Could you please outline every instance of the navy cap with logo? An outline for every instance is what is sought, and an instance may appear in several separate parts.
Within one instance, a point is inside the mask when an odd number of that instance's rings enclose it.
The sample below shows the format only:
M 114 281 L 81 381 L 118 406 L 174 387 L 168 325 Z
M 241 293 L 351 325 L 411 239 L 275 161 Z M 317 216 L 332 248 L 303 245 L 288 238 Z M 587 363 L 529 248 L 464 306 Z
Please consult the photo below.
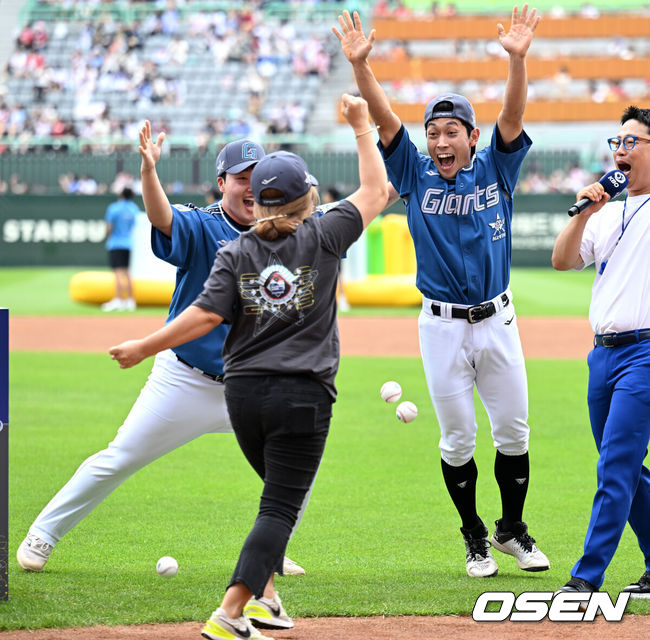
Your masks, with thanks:
M 451 93 L 447 93 L 439 96 L 430 101 L 427 105 L 425 111 L 424 122 L 425 128 L 432 119 L 445 117 L 458 119 L 470 125 L 473 129 L 476 128 L 476 120 L 474 110 L 470 102 L 463 96 Z
M 313 179 L 304 160 L 296 154 L 282 151 L 269 154 L 256 164 L 251 175 L 251 187 L 255 201 L 264 206 L 276 206 L 290 203 L 304 195 L 309 191 L 313 184 Z M 262 192 L 267 189 L 275 189 L 274 195 L 262 196 Z
M 216 162 L 216 173 L 217 177 L 222 177 L 225 173 L 234 174 L 238 174 L 255 164 L 265 156 L 265 151 L 259 144 L 247 139 L 241 139 L 229 143 L 224 146 L 218 155 Z
M 317 187 L 319 186 L 319 182 L 316 177 L 311 174 L 310 175 L 310 179 L 312 186 Z M 288 152 L 284 150 L 279 150 L 273 153 L 278 156 L 285 155 L 296 155 L 289 152 Z

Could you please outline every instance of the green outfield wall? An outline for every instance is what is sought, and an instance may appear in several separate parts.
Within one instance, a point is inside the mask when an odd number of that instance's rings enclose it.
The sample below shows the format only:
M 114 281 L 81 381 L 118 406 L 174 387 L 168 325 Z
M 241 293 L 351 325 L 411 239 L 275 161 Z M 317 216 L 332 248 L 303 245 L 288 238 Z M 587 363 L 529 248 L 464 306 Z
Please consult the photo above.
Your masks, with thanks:
M 107 206 L 115 200 L 115 196 L 68 196 L 0 195 L 0 266 L 106 266 L 104 214 Z M 572 195 L 522 195 L 516 197 L 512 232 L 513 238 L 513 266 L 550 266 L 550 257 L 555 237 L 568 221 L 567 209 L 573 202 Z M 381 243 L 374 237 L 367 240 L 371 253 L 370 260 L 374 270 L 381 272 L 383 257 L 377 252 L 381 251 Z M 180 194 L 172 197 L 172 201 L 203 203 L 203 194 Z M 393 213 L 403 213 L 403 205 L 399 202 L 389 209 Z M 136 202 L 142 209 L 142 200 L 136 197 Z M 411 241 L 407 236 L 405 242 Z

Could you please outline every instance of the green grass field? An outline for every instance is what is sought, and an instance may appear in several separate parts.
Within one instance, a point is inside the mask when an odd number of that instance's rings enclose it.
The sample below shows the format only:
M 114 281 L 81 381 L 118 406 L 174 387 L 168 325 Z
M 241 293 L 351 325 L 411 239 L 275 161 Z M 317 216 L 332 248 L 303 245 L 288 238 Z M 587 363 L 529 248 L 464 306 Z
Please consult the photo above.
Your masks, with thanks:
M 525 516 L 552 565 L 550 572 L 530 575 L 517 569 L 513 558 L 497 555 L 500 574 L 489 582 L 469 579 L 464 572 L 464 549 L 456 516 L 442 481 L 437 447 L 438 429 L 426 391 L 419 358 L 343 358 L 337 382 L 340 392 L 324 459 L 306 515 L 288 553 L 307 568 L 307 576 L 279 578 L 278 587 L 291 616 L 427 614 L 470 614 L 477 596 L 487 588 L 498 591 L 552 590 L 564 583 L 581 551 L 595 485 L 596 454 L 588 426 L 585 401 L 586 364 L 581 361 L 529 361 L 532 480 Z M 107 444 L 131 406 L 149 371 L 149 362 L 124 372 L 101 354 L 51 354 L 16 352 L 11 357 L 10 534 L 10 601 L 0 604 L 0 629 L 197 620 L 206 619 L 222 595 L 242 543 L 254 519 L 261 484 L 242 457 L 231 435 L 207 435 L 163 458 L 134 475 L 60 542 L 43 574 L 26 574 L 17 567 L 15 551 L 35 516 L 84 459 Z M 488 525 L 499 516 L 499 498 L 492 472 L 494 456 L 486 416 L 479 411 L 479 511 Z M 632 534 L 627 530 L 603 586 L 613 594 L 643 573 L 643 561 Z M 397 422 L 393 405 L 383 404 L 378 395 L 380 384 L 390 377 L 401 382 L 405 398 L 414 401 L 421 411 L 416 421 L 407 425 Z M 156 575 L 155 564 L 161 555 L 173 555 L 180 563 L 179 575 L 169 581 Z M 629 604 L 627 612 L 650 613 L 650 602 Z
M 84 268 L 6 268 L 0 268 L 0 306 L 8 307 L 13 315 L 81 315 L 104 314 L 97 305 L 81 304 L 70 299 L 68 291 L 70 278 Z M 578 316 L 587 314 L 593 279 L 593 269 L 588 269 L 583 272 L 562 273 L 543 268 L 519 269 L 512 270 L 511 285 L 518 314 L 532 316 Z M 348 314 L 355 315 L 417 315 L 420 307 L 406 308 L 378 308 L 353 308 Z M 137 314 L 160 315 L 165 314 L 167 308 L 159 307 L 138 308 Z
M 586 362 L 529 360 L 532 480 L 524 518 L 553 565 L 548 573 L 530 574 L 517 569 L 514 559 L 496 553 L 500 575 L 487 581 L 469 579 L 464 572 L 464 550 L 457 517 L 442 481 L 437 443 L 439 434 L 418 358 L 375 358 L 343 357 L 337 383 L 339 393 L 326 452 L 307 513 L 287 553 L 307 569 L 307 576 L 279 578 L 278 587 L 291 616 L 469 614 L 481 591 L 551 591 L 564 584 L 581 551 L 595 487 L 596 452 L 589 430 L 586 408 Z M 107 445 L 131 407 L 150 370 L 150 361 L 124 372 L 104 355 L 13 352 L 10 358 L 10 601 L 0 603 L 0 630 L 11 629 L 204 620 L 221 598 L 243 541 L 255 517 L 261 484 L 242 456 L 232 435 L 207 435 L 142 469 L 59 542 L 43 575 L 21 572 L 14 553 L 36 515 L 85 458 Z M 0 305 L 10 307 L 12 315 L 102 313 L 67 300 L 67 282 L 76 269 L 0 269 Z M 558 274 L 549 270 L 517 270 L 511 283 L 520 315 L 585 315 L 590 299 L 591 273 Z M 494 453 L 485 412 L 478 408 L 479 512 L 490 527 L 499 514 L 499 497 L 493 474 Z M 643 560 L 633 535 L 627 529 L 603 587 L 614 594 L 642 574 Z M 401 382 L 405 398 L 418 404 L 420 414 L 415 422 L 404 426 L 377 394 L 387 378 Z M 179 574 L 169 581 L 155 574 L 156 560 L 170 554 L 179 560 Z M 650 613 L 650 602 L 632 602 L 629 613 Z M 418 309 L 393 310 L 388 312 L 416 314 Z M 164 315 L 165 309 L 137 311 Z

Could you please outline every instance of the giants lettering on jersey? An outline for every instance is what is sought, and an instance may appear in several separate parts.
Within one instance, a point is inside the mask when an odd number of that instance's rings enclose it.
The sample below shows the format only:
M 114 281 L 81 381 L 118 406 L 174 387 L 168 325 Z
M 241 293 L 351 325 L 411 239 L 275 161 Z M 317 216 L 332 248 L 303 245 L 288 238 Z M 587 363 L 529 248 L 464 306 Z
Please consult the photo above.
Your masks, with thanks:
M 499 192 L 498 185 L 495 181 L 484 189 L 477 186 L 472 194 L 446 194 L 443 189 L 431 188 L 427 189 L 422 200 L 421 207 L 424 214 L 431 214 L 466 215 L 492 207 L 499 203 Z

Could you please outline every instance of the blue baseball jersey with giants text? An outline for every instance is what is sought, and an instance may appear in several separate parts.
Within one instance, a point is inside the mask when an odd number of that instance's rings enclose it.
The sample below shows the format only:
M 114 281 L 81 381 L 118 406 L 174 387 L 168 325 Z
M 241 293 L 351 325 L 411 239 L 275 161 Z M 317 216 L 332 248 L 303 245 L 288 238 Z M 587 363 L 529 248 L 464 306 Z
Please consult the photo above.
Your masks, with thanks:
M 472 305 L 494 298 L 508 288 L 510 275 L 511 247 L 512 196 L 523 160 L 533 143 L 525 132 L 506 148 L 495 125 L 490 145 L 476 152 L 468 166 L 459 171 L 454 182 L 440 176 L 431 157 L 419 152 L 403 126 L 387 148 L 378 145 L 384 157 L 389 179 L 405 202 L 408 224 L 414 242 L 417 266 L 416 285 L 425 297 L 443 302 Z

